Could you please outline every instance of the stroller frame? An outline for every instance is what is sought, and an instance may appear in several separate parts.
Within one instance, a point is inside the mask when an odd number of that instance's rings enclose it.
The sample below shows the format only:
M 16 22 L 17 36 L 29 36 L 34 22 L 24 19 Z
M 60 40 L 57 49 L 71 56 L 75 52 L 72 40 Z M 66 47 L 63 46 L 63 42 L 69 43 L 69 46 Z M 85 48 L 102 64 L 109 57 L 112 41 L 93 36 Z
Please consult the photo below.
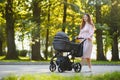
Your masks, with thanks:
M 53 72 L 57 69 L 55 68 L 58 67 L 58 72 L 61 72 L 59 73 L 66 71 L 71 71 L 73 68 L 75 72 L 80 72 L 82 67 L 82 64 L 81 66 L 80 62 L 75 63 L 75 61 L 74 63 L 75 57 L 81 57 L 83 55 L 83 51 L 81 55 L 75 55 L 78 54 L 78 50 L 76 53 L 77 48 L 76 50 L 76 45 L 79 50 L 81 46 L 83 50 L 83 44 L 86 39 L 82 38 L 76 38 L 79 39 L 85 39 L 80 43 L 74 44 L 76 43 L 72 42 L 76 40 L 74 39 L 69 43 L 72 44 L 73 47 L 72 48 L 70 47 L 71 48 L 66 51 L 63 49 L 64 50 L 60 49 L 57 49 L 55 46 L 54 48 L 56 52 L 54 56 L 52 57 L 50 61 L 50 65 L 49 68 L 51 72 Z M 67 52 L 68 53 L 67 56 L 63 56 L 63 52 Z M 71 59 L 69 58 L 70 54 L 72 58 Z M 56 60 L 53 59 L 57 58 L 56 59 Z

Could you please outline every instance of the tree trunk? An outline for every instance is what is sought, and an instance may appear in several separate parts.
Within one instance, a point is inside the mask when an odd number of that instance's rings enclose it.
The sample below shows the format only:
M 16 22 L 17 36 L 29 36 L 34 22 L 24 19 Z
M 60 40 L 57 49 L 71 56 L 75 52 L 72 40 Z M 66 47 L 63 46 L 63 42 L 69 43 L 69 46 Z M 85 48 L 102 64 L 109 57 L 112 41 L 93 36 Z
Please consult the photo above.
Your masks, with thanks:
M 113 4 L 114 3 L 116 4 L 112 5 L 110 15 L 111 15 L 110 19 L 111 17 L 110 25 L 111 31 L 110 32 L 112 36 L 113 41 L 112 42 L 112 61 L 118 61 L 119 60 L 119 56 L 118 45 L 118 24 L 117 26 L 116 22 L 118 19 L 119 14 L 117 14 L 119 10 L 118 6 L 119 2 L 120 1 L 114 2 L 116 0 L 111 0 Z
M 22 50 L 24 50 L 24 33 L 22 31 L 22 41 L 21 39 L 22 46 Z
M 66 5 L 67 1 L 68 0 L 64 0 L 65 4 L 64 2 L 64 6 L 63 19 L 63 24 L 62 31 L 65 32 L 66 22 L 67 12 L 66 14 L 67 10 L 67 3 Z
M 6 59 L 18 59 L 18 55 L 16 51 L 15 41 L 14 36 L 14 23 L 13 12 L 12 7 L 13 9 L 12 3 L 13 5 L 13 0 L 7 0 L 6 9 L 5 8 L 6 12 L 6 17 L 5 15 L 6 19 L 6 27 L 7 41 L 7 47 L 8 51 L 6 57 Z
M 46 33 L 46 43 L 45 47 L 46 45 L 45 56 L 46 61 L 48 58 L 48 48 L 49 36 L 49 30 L 50 18 L 50 0 L 49 1 L 48 14 L 48 23 Z
M 105 55 L 104 57 L 103 47 L 103 43 L 102 39 L 103 41 L 102 34 L 102 30 L 101 29 L 97 29 L 96 32 L 96 36 L 97 50 L 97 60 L 106 60 Z M 97 0 L 96 3 L 96 23 L 100 23 L 101 25 L 101 6 L 97 4 Z
M 2 45 L 2 40 L 0 38 L 0 56 L 4 55 L 3 54 Z
M 32 35 L 32 41 L 35 43 L 33 44 L 32 45 L 32 60 L 43 60 L 43 59 L 40 52 L 40 13 L 39 2 L 35 0 L 33 0 L 33 18 L 35 23 L 36 21 L 37 26 L 35 27 L 33 31 L 34 31 Z
M 117 34 L 113 36 L 112 51 L 112 61 L 119 61 L 119 57 L 118 46 L 118 35 Z M 113 30 L 116 31 L 113 33 L 117 32 L 117 30 Z
M 101 37 L 102 33 L 102 30 L 98 30 L 97 28 L 96 33 L 96 37 L 97 49 L 97 60 L 106 60 L 106 59 L 103 52 L 103 48 L 102 35 Z
M 45 47 L 46 45 L 45 56 L 46 61 L 48 58 L 48 46 L 49 34 L 49 29 L 47 29 L 46 34 L 46 43 Z

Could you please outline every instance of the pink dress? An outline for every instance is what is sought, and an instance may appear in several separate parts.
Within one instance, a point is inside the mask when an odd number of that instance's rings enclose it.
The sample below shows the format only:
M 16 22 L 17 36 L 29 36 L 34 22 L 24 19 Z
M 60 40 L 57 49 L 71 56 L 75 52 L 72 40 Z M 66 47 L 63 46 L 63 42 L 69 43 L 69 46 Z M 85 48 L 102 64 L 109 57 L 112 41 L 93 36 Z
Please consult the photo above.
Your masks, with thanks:
M 92 49 L 92 38 L 94 31 L 94 27 L 93 29 L 92 25 L 88 24 L 85 24 L 84 28 L 80 30 L 79 36 L 77 37 L 82 38 L 83 38 L 87 39 L 84 43 L 83 48 L 83 54 L 82 58 L 90 58 L 91 57 Z M 89 37 L 90 39 L 89 41 L 88 39 Z

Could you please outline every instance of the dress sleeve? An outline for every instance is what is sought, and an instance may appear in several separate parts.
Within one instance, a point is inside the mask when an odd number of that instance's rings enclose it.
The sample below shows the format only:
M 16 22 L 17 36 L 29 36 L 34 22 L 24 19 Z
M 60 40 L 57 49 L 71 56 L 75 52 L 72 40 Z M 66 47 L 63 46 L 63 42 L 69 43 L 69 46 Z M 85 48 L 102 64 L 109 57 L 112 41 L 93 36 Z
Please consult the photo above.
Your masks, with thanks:
M 94 27 L 93 29 L 92 24 L 89 28 L 89 33 L 87 37 L 91 39 L 92 39 L 92 37 L 94 33 Z

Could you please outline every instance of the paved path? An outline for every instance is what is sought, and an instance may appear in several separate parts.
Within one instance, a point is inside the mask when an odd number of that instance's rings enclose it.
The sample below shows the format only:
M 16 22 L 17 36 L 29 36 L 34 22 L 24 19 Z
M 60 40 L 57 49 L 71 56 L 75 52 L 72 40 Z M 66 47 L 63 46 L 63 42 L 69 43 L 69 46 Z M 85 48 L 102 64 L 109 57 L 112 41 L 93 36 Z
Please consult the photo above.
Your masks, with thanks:
M 36 74 L 34 73 L 41 74 L 51 74 L 53 73 L 49 71 L 49 65 L 0 65 L 0 79 L 5 76 L 9 75 L 10 74 L 15 74 L 19 75 L 24 74 Z M 88 72 L 88 66 L 83 66 L 83 67 L 80 73 L 76 73 L 79 74 L 89 75 L 92 74 L 100 74 L 104 73 L 109 72 L 119 71 L 120 73 L 120 65 L 93 65 L 92 68 L 93 68 L 92 72 Z M 56 70 L 54 73 L 62 75 L 66 75 L 71 76 L 69 75 L 74 75 L 77 74 L 73 71 L 75 70 L 69 71 L 65 71 L 64 73 L 60 73 Z

